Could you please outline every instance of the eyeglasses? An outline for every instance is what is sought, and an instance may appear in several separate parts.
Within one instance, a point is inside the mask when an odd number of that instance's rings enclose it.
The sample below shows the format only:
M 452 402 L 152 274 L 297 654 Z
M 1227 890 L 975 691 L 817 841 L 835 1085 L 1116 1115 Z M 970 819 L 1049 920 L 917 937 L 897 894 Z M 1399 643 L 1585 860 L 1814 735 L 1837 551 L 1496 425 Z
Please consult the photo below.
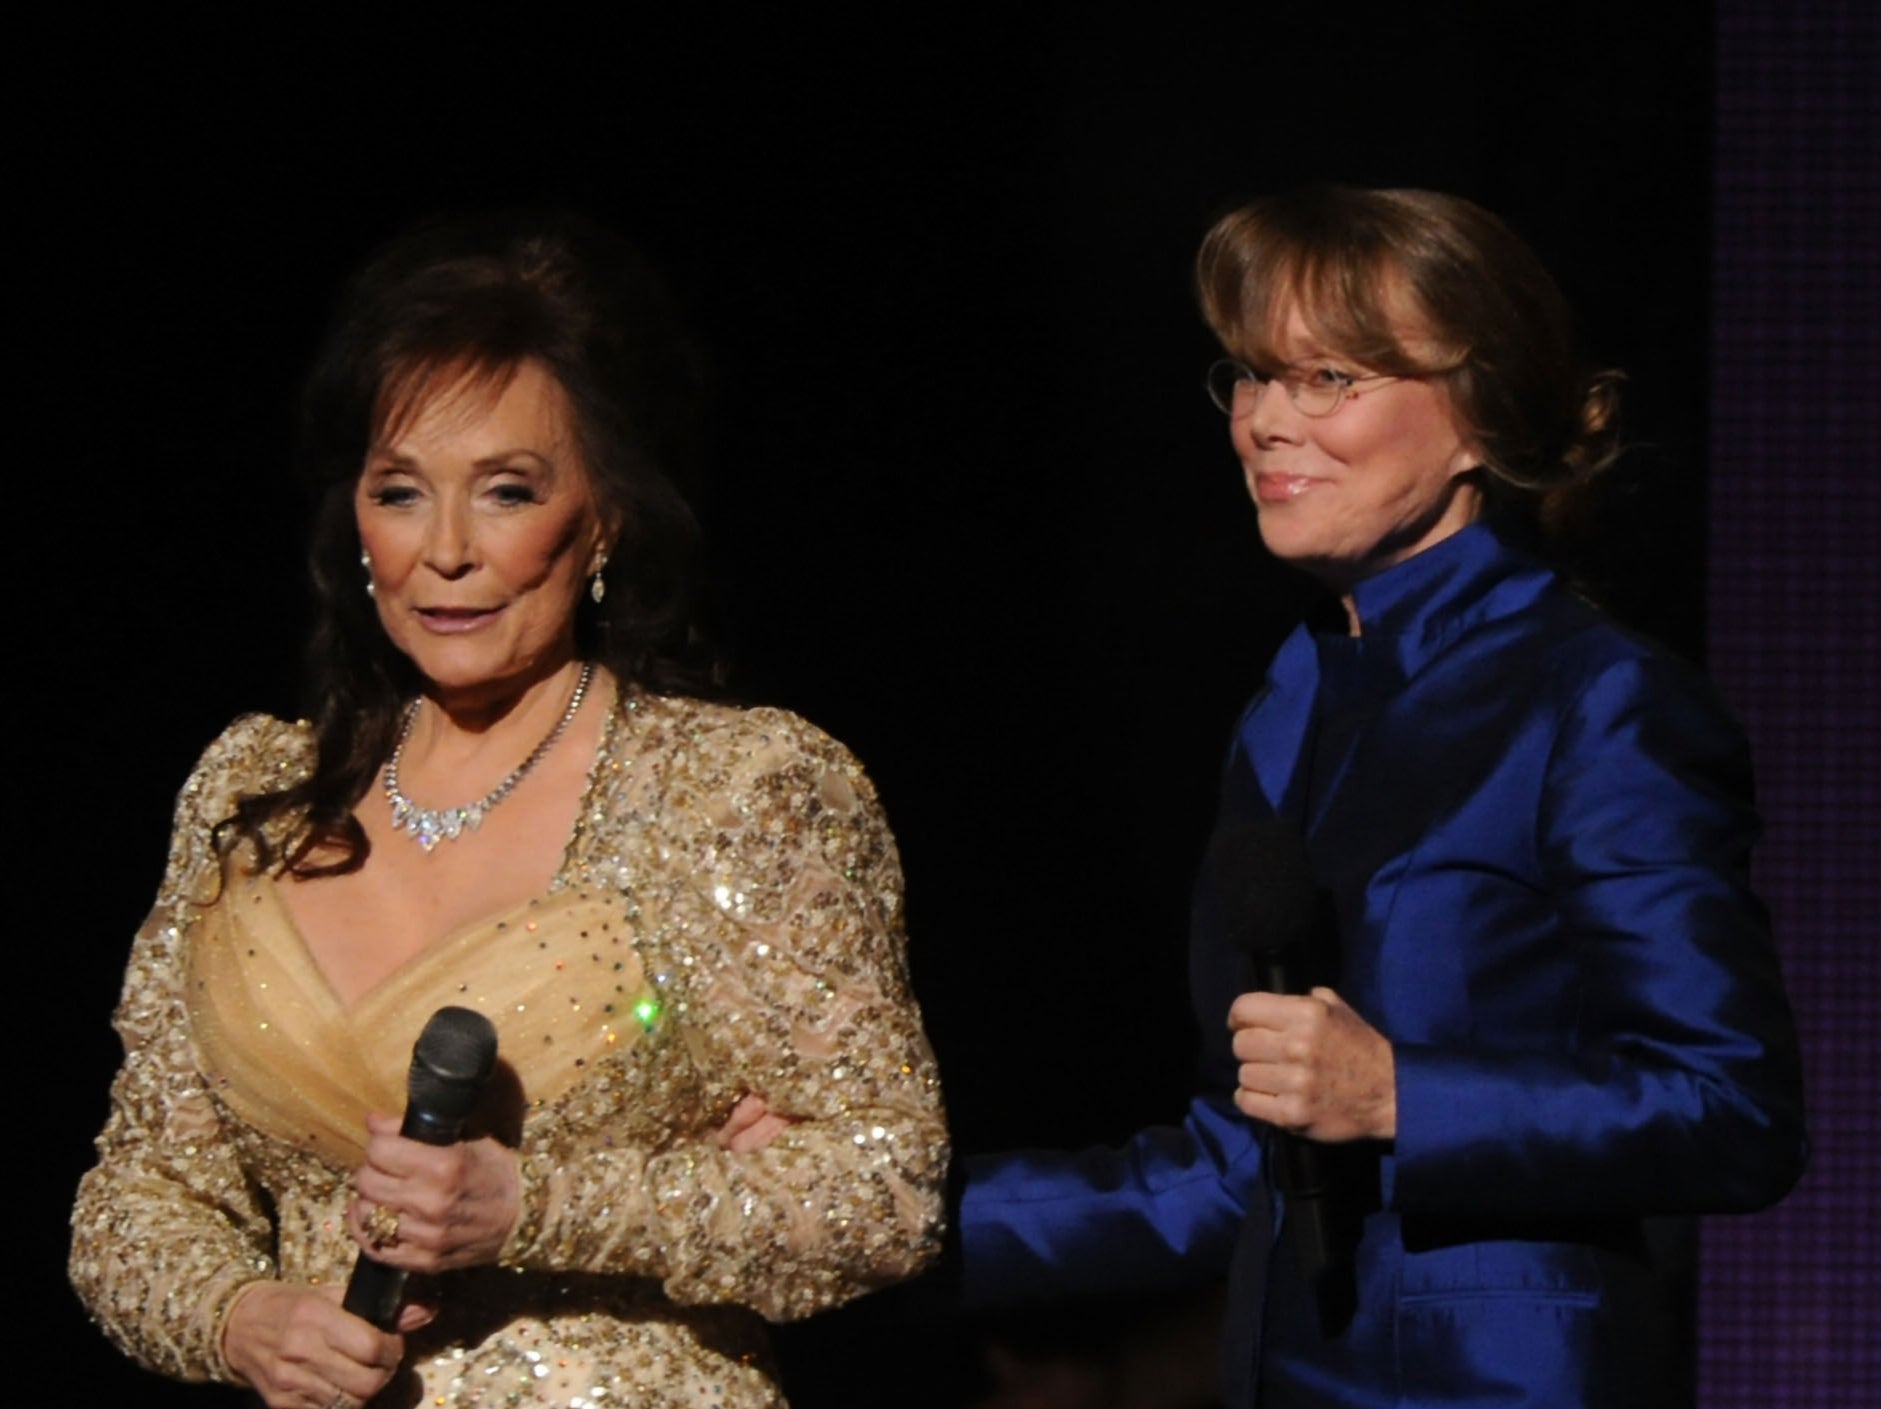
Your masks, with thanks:
M 1272 373 L 1260 372 L 1234 359 L 1219 359 L 1209 368 L 1204 382 L 1212 404 L 1230 417 L 1250 411 L 1257 395 L 1270 381 L 1280 380 L 1293 406 L 1303 415 L 1316 418 L 1330 415 L 1364 387 L 1409 379 L 1393 374 L 1354 375 L 1324 364 L 1288 367 Z

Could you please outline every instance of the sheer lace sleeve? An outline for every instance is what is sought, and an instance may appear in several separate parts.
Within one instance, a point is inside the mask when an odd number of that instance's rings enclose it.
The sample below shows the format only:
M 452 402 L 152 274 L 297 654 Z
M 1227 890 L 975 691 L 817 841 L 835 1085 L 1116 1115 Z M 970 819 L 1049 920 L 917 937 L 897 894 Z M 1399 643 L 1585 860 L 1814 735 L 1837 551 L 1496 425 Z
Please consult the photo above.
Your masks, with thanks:
M 296 765 L 303 736 L 277 720 L 251 715 L 235 722 L 206 752 L 177 799 L 167 870 L 155 906 L 133 943 L 121 998 L 113 1019 L 126 1053 L 111 1089 L 110 1114 L 96 1144 L 99 1163 L 81 1179 L 72 1219 L 71 1279 L 82 1301 L 113 1342 L 146 1367 L 176 1378 L 235 1380 L 220 1352 L 221 1323 L 236 1294 L 249 1283 L 274 1276 L 273 1231 L 264 1203 L 243 1173 L 196 1066 L 189 1039 L 182 992 L 183 948 L 200 906 L 216 895 L 218 871 L 210 833 L 240 791 L 268 786 L 271 771 Z
M 778 711 L 717 711 L 680 728 L 643 718 L 636 727 L 659 735 L 648 751 L 660 780 L 610 808 L 589 840 L 628 881 L 643 959 L 716 1109 L 700 1112 L 692 1134 L 625 1144 L 573 1122 L 551 1121 L 523 1146 L 524 1213 L 503 1260 L 522 1267 L 624 1272 L 657 1278 L 674 1301 L 743 1303 L 773 1320 L 798 1318 L 916 1272 L 938 1251 L 947 1150 L 937 1075 L 906 977 L 898 856 L 873 789 L 848 752 L 798 719 Z M 732 1097 L 755 1091 L 793 1124 L 764 1150 L 733 1155 L 704 1138 Z

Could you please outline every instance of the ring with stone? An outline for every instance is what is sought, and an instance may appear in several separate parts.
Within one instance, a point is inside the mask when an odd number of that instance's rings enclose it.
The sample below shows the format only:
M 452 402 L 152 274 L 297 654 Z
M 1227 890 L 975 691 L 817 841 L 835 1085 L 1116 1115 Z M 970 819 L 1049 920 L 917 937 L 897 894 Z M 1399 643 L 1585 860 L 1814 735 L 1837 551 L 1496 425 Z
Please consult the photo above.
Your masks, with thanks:
M 396 1246 L 399 1240 L 399 1230 L 400 1214 L 381 1204 L 374 1203 L 362 1222 L 373 1248 L 387 1248 Z

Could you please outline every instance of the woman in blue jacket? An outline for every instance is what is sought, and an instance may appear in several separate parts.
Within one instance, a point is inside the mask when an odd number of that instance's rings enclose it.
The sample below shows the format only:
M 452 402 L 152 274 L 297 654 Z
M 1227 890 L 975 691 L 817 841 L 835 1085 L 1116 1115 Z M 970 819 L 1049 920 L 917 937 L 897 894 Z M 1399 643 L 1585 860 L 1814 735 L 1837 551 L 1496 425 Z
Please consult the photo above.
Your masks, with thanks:
M 1644 1220 L 1759 1208 L 1785 1194 L 1803 1164 L 1799 1060 L 1764 912 L 1747 887 L 1747 854 L 1757 829 L 1742 733 L 1693 669 L 1604 620 L 1525 549 L 1535 524 L 1613 459 L 1616 377 L 1578 366 L 1560 293 L 1533 255 L 1499 220 L 1465 200 L 1434 193 L 1323 188 L 1248 205 L 1210 231 L 1197 263 L 1202 307 L 1227 356 L 1210 373 L 1267 547 L 1342 598 L 1346 633 L 1290 637 L 1237 730 L 1224 776 L 1220 837 L 1269 838 L 1291 825 L 1326 906 L 1325 985 L 1294 995 L 1252 992 L 1235 935 L 1234 842 L 1197 888 L 1193 985 L 1218 1076 L 1179 1130 L 1147 1131 L 1121 1151 L 995 1156 L 972 1165 L 959 1219 L 969 1288 L 989 1300 L 1099 1286 L 1170 1285 L 1218 1274 L 1237 1242 L 1224 1343 L 1229 1401 L 1266 1406 L 1663 1405 L 1680 1355 Z M 1283 1233 L 1307 1201 L 1287 1198 L 1282 1141 L 1312 1149 L 1328 1192 L 1314 1201 L 1326 1255 Z

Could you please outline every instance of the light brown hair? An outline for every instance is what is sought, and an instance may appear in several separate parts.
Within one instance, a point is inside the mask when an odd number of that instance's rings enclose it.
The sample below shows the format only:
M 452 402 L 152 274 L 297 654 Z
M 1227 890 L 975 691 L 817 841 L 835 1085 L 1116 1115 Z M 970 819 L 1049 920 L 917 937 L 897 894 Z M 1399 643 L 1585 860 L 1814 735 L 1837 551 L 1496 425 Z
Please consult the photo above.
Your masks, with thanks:
M 1286 319 L 1296 309 L 1317 342 L 1371 371 L 1427 378 L 1444 386 L 1482 451 L 1486 491 L 1497 500 L 1553 498 L 1586 483 L 1616 459 L 1618 372 L 1586 370 L 1574 355 L 1570 315 L 1557 285 L 1531 250 L 1497 217 L 1466 199 L 1428 191 L 1317 187 L 1253 202 L 1226 215 L 1208 232 L 1197 258 L 1197 287 L 1203 315 L 1227 352 L 1258 370 L 1278 370 Z

